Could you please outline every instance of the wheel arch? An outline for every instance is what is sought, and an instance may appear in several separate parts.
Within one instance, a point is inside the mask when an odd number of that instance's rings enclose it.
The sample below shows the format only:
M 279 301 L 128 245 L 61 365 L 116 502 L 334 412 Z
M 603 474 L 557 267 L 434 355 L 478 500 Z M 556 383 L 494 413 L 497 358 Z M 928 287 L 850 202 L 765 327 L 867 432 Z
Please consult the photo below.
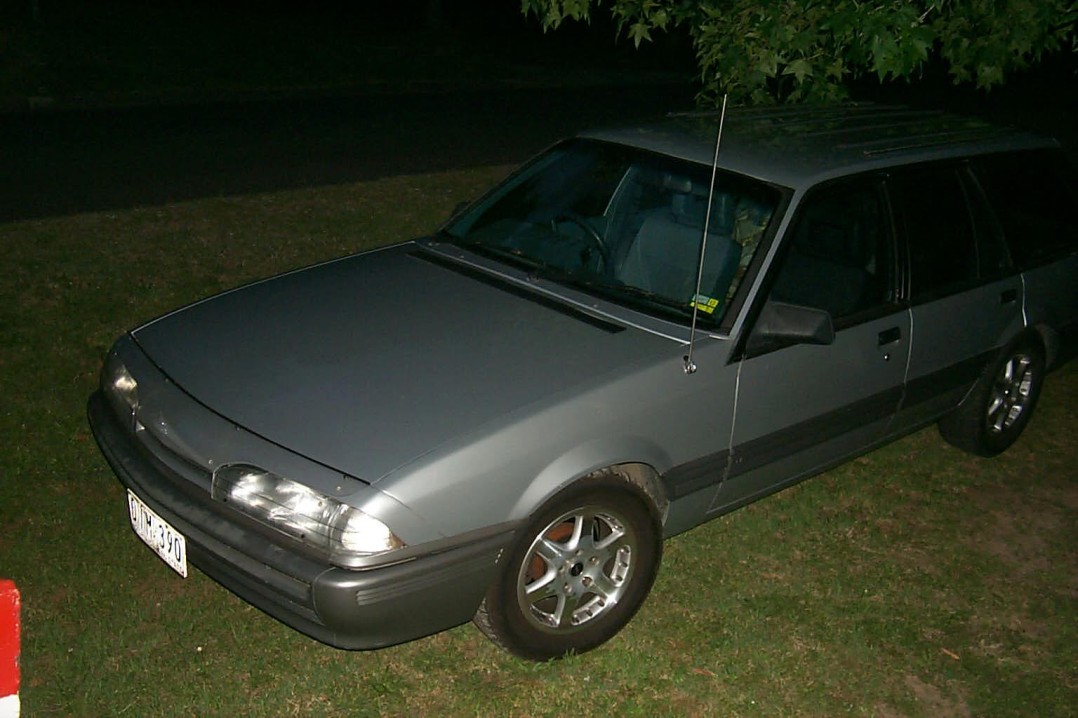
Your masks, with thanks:
M 1059 355 L 1061 344 L 1061 337 L 1056 327 L 1061 326 L 1058 308 L 1054 308 L 1047 303 L 1035 299 L 1027 295 L 1024 310 L 1026 321 L 1026 329 L 1024 334 L 1031 336 L 1035 335 L 1040 342 L 1045 355 L 1046 368 L 1052 368 Z
M 1019 338 L 1025 337 L 1039 341 L 1045 356 L 1045 364 L 1048 369 L 1053 368 L 1059 354 L 1060 346 L 1060 335 L 1049 323 L 1041 322 L 1030 326 Z
M 1046 335 L 1036 327 L 1027 327 L 995 352 L 977 380 L 958 406 L 939 420 L 938 429 L 943 438 L 954 446 L 977 456 L 992 457 L 1006 450 L 1021 434 L 1035 408 L 1048 362 L 1047 358 Z M 993 389 L 1002 368 L 1027 349 L 1036 356 L 1026 366 L 1033 365 L 1032 373 L 1022 368 L 1023 377 L 1032 377 L 1027 388 L 1021 391 L 1008 374 L 1002 389 Z M 990 429 L 988 423 L 1001 408 L 1006 414 L 1018 409 L 1009 419 L 1000 418 L 1001 424 Z
M 616 475 L 639 493 L 662 526 L 667 520 L 670 503 L 660 478 L 661 468 L 671 465 L 667 453 L 649 441 L 627 439 L 608 442 L 593 442 L 576 447 L 546 465 L 522 492 L 512 512 L 513 516 L 530 516 L 569 487 L 587 478 L 605 475 Z

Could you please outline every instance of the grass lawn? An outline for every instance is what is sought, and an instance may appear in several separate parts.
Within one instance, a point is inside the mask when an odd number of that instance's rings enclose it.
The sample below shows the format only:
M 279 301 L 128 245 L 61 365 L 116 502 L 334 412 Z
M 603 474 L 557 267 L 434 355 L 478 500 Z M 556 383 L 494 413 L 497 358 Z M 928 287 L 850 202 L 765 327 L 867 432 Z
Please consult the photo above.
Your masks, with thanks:
M 123 330 L 178 305 L 260 276 L 429 231 L 459 202 L 472 197 L 506 171 L 490 168 L 264 195 L 212 199 L 167 206 L 0 225 L 4 262 L 0 309 L 0 575 L 16 579 L 23 596 L 22 698 L 25 716 L 306 716 L 310 715 L 647 716 L 1056 716 L 1075 715 L 1078 695 L 1078 361 L 1049 376 L 1038 411 L 1024 437 L 996 460 L 973 459 L 944 444 L 932 428 L 668 542 L 664 564 L 649 602 L 623 633 L 597 652 L 549 664 L 531 665 L 499 652 L 469 626 L 377 653 L 347 653 L 311 641 L 253 609 L 198 572 L 182 581 L 135 538 L 128 528 L 123 490 L 100 456 L 86 425 L 84 406 L 109 343 Z

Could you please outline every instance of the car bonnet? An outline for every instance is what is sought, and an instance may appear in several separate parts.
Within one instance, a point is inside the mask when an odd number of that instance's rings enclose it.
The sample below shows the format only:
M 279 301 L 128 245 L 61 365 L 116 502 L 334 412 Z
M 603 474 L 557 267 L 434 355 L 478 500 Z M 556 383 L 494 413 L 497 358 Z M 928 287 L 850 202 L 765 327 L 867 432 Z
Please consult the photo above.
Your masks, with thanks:
M 171 313 L 132 332 L 148 356 L 184 391 L 225 418 L 278 444 L 345 473 L 372 482 L 406 462 L 514 411 L 576 387 L 586 387 L 629 365 L 680 357 L 678 344 L 644 331 L 594 319 L 499 281 L 484 281 L 481 273 L 455 270 L 453 264 L 434 261 L 414 244 L 405 244 L 304 269 L 230 291 Z

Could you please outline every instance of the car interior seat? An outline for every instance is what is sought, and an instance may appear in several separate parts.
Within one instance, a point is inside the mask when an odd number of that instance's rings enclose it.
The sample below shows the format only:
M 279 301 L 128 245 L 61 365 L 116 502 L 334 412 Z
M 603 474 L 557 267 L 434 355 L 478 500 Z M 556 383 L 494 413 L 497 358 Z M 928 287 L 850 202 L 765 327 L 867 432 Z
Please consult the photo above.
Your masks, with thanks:
M 707 203 L 707 188 L 694 187 L 690 181 L 667 178 L 663 184 L 670 190 L 667 205 L 650 211 L 644 219 L 617 272 L 617 278 L 623 283 L 653 292 L 660 296 L 689 304 L 695 291 Z M 718 192 L 714 197 L 700 292 L 706 297 L 725 301 L 725 291 L 736 271 L 741 249 L 732 239 L 734 221 L 735 197 Z

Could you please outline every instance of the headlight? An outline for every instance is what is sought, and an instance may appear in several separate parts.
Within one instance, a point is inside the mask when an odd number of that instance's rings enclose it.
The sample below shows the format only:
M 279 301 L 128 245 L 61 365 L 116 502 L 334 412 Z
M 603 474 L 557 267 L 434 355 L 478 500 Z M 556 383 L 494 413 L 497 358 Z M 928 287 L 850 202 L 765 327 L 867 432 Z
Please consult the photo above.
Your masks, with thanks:
M 357 509 L 296 482 L 251 465 L 229 464 L 220 467 L 214 472 L 211 493 L 213 498 L 230 504 L 236 509 L 261 522 L 325 553 L 331 562 L 344 567 L 354 566 L 357 559 L 403 547 L 403 542 L 381 521 Z
M 121 416 L 134 416 L 139 404 L 137 382 L 126 367 L 114 354 L 110 354 L 103 369 L 101 384 L 107 396 L 115 411 Z

